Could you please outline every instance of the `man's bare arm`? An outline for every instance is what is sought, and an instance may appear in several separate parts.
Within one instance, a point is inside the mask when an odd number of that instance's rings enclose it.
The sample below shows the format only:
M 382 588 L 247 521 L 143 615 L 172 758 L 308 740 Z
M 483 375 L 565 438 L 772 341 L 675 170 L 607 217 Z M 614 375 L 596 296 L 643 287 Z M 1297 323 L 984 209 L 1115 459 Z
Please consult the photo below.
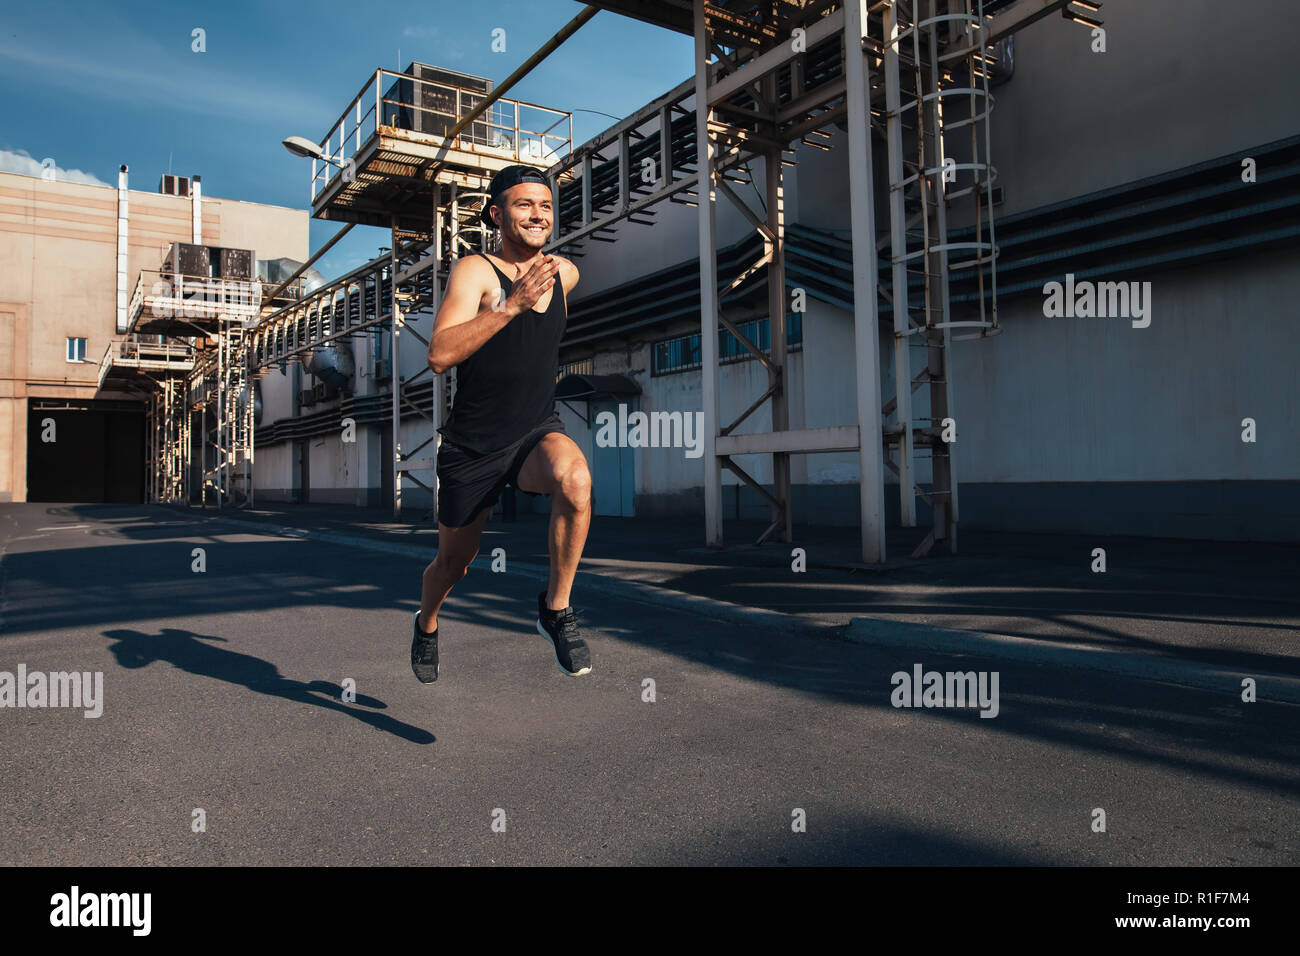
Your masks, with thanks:
M 428 363 L 435 374 L 441 374 L 467 358 L 514 317 L 507 309 L 507 303 L 502 303 L 497 311 L 479 312 L 483 290 L 476 284 L 476 265 L 468 258 L 460 261 L 452 271 L 444 297 L 435 320 L 428 353 Z
M 437 315 L 428 353 L 428 363 L 435 374 L 441 374 L 472 355 L 497 332 L 525 310 L 531 308 L 550 286 L 558 270 L 558 264 L 546 256 L 513 282 L 512 294 L 494 310 L 479 312 L 483 292 L 475 283 L 470 259 L 461 260 L 450 277 L 445 297 Z
M 566 296 L 571 293 L 578 283 L 579 279 L 579 273 L 575 265 L 569 260 L 558 256 L 553 257 L 561 264 L 561 276 Z

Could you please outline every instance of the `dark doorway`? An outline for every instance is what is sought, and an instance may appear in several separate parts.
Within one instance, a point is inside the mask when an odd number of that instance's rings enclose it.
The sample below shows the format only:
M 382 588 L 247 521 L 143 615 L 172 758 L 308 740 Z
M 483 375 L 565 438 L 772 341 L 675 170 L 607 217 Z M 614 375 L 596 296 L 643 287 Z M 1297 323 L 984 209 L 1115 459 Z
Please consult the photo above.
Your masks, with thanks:
M 127 407 L 88 400 L 75 407 L 41 407 L 40 399 L 33 399 L 28 415 L 27 462 L 27 500 L 35 502 L 137 503 L 144 501 L 145 431 L 143 407 Z
M 394 497 L 392 460 L 393 452 L 392 432 L 391 423 L 379 429 L 380 441 L 379 475 L 380 483 L 380 507 L 392 507 Z
M 294 464 L 293 469 L 293 499 L 295 503 L 304 504 L 309 503 L 310 493 L 310 456 L 309 439 L 294 440 L 293 445 Z

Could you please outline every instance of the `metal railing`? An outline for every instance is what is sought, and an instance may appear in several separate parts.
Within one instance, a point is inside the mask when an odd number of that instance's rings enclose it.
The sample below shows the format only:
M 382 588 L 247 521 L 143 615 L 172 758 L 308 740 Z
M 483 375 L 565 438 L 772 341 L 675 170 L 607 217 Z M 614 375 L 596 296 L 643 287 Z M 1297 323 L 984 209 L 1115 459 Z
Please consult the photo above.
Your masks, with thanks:
M 312 201 L 339 176 L 356 174 L 350 163 L 380 128 L 442 144 L 445 134 L 490 94 L 381 69 L 372 75 L 320 144 L 327 160 L 312 159 Z M 449 144 L 450 148 L 513 159 L 517 162 L 549 166 L 568 154 L 572 145 L 572 114 L 519 100 L 501 98 L 494 103 Z
M 306 295 L 301 299 L 263 317 L 244 341 L 252 368 L 259 369 L 295 356 L 301 356 L 313 349 L 373 326 L 389 317 L 392 309 L 391 257 L 386 255 L 369 261 Z
M 110 369 L 114 367 L 164 371 L 190 371 L 194 368 L 195 349 L 187 344 L 175 342 L 157 343 L 128 340 L 117 340 L 109 343 L 100 364 L 98 381 L 101 388 Z
M 255 278 L 249 280 L 182 275 L 165 270 L 141 270 L 128 310 L 128 329 L 134 329 L 139 320 L 170 319 L 204 321 L 250 321 L 261 314 L 263 288 L 260 280 Z

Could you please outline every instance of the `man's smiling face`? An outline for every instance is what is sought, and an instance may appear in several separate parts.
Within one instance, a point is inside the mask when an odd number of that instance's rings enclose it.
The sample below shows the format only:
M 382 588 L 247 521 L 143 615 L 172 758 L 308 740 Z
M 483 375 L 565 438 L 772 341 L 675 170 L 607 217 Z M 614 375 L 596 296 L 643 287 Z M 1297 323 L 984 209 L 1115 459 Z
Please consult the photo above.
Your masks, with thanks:
M 548 186 L 540 183 L 530 182 L 513 186 L 500 196 L 496 210 L 492 215 L 504 237 L 513 243 L 537 250 L 541 249 L 550 238 L 552 226 L 552 195 Z

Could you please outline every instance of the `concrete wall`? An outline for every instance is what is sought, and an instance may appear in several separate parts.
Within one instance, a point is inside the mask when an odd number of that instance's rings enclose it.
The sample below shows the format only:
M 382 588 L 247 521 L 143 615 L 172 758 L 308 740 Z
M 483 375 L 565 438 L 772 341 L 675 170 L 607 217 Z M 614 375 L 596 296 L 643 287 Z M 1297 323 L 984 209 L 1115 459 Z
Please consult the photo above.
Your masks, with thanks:
M 1050 15 L 1015 35 L 1015 76 L 997 89 L 992 124 L 994 162 L 1006 191 L 1005 215 L 1160 173 L 1300 132 L 1296 117 L 1293 43 L 1295 4 L 1289 0 L 1256 0 L 1227 6 L 1207 0 L 1106 0 L 1102 10 L 1106 33 L 1106 53 L 1093 53 L 1090 28 Z
M 25 304 L 0 302 L 0 501 L 26 500 L 26 470 L 27 406 L 25 387 L 28 352 L 28 308 Z
M 251 249 L 257 259 L 291 258 L 303 262 L 310 256 L 309 211 L 228 199 L 208 199 L 204 198 L 204 220 L 213 219 L 213 244 L 225 247 Z M 205 225 L 205 243 L 209 231 Z
M 0 172 L 0 368 L 0 500 L 26 500 L 26 422 L 28 397 L 120 398 L 129 396 L 97 391 L 98 364 L 115 335 L 117 188 L 54 181 Z M 212 198 L 202 199 L 203 240 L 213 245 L 254 249 L 259 258 L 289 256 L 302 259 L 308 254 L 308 215 L 306 211 Z M 133 190 L 129 191 L 128 296 L 141 270 L 156 269 L 171 242 L 193 240 L 191 199 Z M 66 337 L 86 338 L 86 363 L 66 362 Z
M 387 432 L 391 431 L 389 405 L 385 403 L 382 424 L 355 424 L 352 441 L 344 441 L 342 430 L 304 440 L 299 448 L 294 441 L 258 446 L 254 481 L 257 498 L 268 501 L 306 500 L 311 503 L 372 507 L 391 504 Z M 316 381 L 306 369 L 291 361 L 283 375 L 273 368 L 260 378 L 263 400 L 263 426 L 295 416 L 295 392 L 308 387 Z M 386 330 L 376 339 L 365 335 L 342 344 L 351 350 L 356 371 L 351 385 L 355 396 L 370 396 L 390 391 L 391 381 L 375 382 L 375 351 L 384 360 L 390 356 L 391 338 Z M 402 378 L 409 380 L 423 371 L 422 381 L 427 381 L 426 347 L 410 334 L 400 337 L 399 359 Z M 399 438 L 402 451 L 408 454 L 433 434 L 430 423 L 411 416 L 404 406 Z M 408 477 L 403 479 L 403 505 L 421 511 L 433 508 L 432 495 Z M 311 415 L 341 406 L 343 396 L 299 410 L 301 415 Z M 421 334 L 427 334 L 431 324 L 430 316 L 417 316 L 412 321 Z M 430 468 L 411 473 L 432 488 L 435 475 Z M 306 455 L 307 491 L 302 493 L 302 466 L 297 458 Z M 426 444 L 416 457 L 432 458 L 434 446 Z

